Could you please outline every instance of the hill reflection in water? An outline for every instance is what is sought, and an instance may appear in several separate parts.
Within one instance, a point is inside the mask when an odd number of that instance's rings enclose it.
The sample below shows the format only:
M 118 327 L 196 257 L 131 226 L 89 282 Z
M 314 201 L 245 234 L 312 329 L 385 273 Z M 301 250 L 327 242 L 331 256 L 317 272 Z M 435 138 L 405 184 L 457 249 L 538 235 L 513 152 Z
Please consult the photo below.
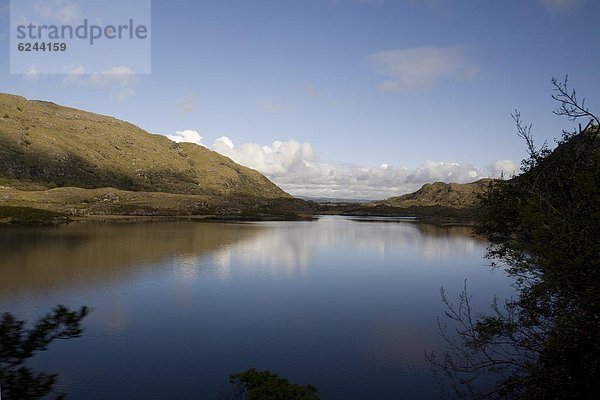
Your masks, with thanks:
M 0 252 L 2 259 L 0 266 L 0 293 L 7 294 L 83 284 L 100 280 L 120 280 L 145 268 L 161 268 L 165 260 L 173 259 L 178 266 L 177 271 L 183 275 L 190 275 L 200 267 L 201 260 L 211 256 L 223 277 L 228 274 L 231 258 L 234 253 L 246 262 L 258 264 L 264 268 L 290 273 L 307 268 L 314 252 L 320 249 L 350 245 L 359 249 L 375 251 L 382 257 L 388 252 L 406 249 L 417 249 L 423 257 L 442 257 L 472 251 L 478 240 L 472 237 L 470 228 L 461 226 L 442 227 L 405 221 L 401 221 L 388 225 L 375 221 L 371 222 L 362 220 L 360 226 L 349 220 L 328 218 L 319 222 L 265 223 L 142 223 L 80 224 L 56 227 L 32 228 L 0 228 Z
M 273 370 L 294 382 L 314 384 L 325 399 L 362 398 L 438 398 L 435 381 L 422 354 L 437 345 L 436 317 L 444 311 L 439 296 L 439 286 L 445 286 L 449 293 L 458 293 L 467 277 L 477 307 L 486 307 L 494 294 L 507 295 L 507 280 L 500 274 L 491 274 L 483 257 L 486 243 L 473 238 L 467 227 L 438 227 L 409 221 L 393 222 L 356 221 L 339 217 L 328 217 L 312 222 L 204 223 L 79 224 L 52 228 L 0 228 L 0 305 L 23 319 L 35 319 L 52 305 L 89 306 L 93 311 L 85 320 L 83 337 L 69 344 L 69 351 L 61 352 L 58 345 L 34 360 L 40 370 L 60 372 L 60 389 L 73 398 L 99 399 L 190 398 L 215 398 L 220 385 L 226 385 L 228 374 L 252 367 Z

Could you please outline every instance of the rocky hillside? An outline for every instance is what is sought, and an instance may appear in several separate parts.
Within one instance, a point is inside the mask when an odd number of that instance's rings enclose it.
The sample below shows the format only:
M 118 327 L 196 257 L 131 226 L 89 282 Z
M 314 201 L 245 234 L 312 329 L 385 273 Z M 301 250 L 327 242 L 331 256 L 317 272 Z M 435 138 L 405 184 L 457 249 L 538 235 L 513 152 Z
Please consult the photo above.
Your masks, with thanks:
M 492 181 L 491 179 L 482 179 L 475 182 L 464 184 L 438 182 L 425 184 L 416 192 L 400 196 L 388 198 L 375 204 L 393 207 L 400 207 L 404 208 L 416 206 L 425 206 L 423 207 L 437 206 L 459 208 L 468 208 L 476 206 L 478 201 L 478 195 L 487 189 Z
M 16 95 L 0 94 L 0 185 L 29 190 L 43 190 L 56 187 L 100 188 L 109 187 L 130 191 L 140 191 L 219 196 L 245 196 L 267 198 L 289 198 L 290 196 L 256 171 L 239 165 L 227 158 L 199 145 L 187 143 L 175 143 L 160 135 L 153 135 L 129 123 L 113 118 L 41 101 L 32 101 Z

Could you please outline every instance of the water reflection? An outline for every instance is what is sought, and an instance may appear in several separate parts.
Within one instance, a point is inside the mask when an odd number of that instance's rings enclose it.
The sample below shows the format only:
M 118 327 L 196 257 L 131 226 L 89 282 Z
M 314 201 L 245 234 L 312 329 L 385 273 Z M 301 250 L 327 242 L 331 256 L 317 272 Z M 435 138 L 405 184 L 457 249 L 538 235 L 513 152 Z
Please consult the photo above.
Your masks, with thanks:
M 50 289 L 54 287 L 64 287 L 101 281 L 117 281 L 134 274 L 140 269 L 156 267 L 170 257 L 177 257 L 177 273 L 187 279 L 191 279 L 197 272 L 199 257 L 230 246 L 235 243 L 246 239 L 262 229 L 258 226 L 247 225 L 242 230 L 234 225 L 219 224 L 163 223 L 145 223 L 141 224 L 86 224 L 62 226 L 54 228 L 18 228 L 6 227 L 0 228 L 0 252 L 2 259 L 0 266 L 0 294 L 7 294 Z
M 59 354 L 50 353 L 38 359 L 40 369 L 59 372 L 73 398 L 99 399 L 176 398 L 212 398 L 231 372 L 251 368 L 274 370 L 294 381 L 315 384 L 324 398 L 434 398 L 438 395 L 422 352 L 436 343 L 436 316 L 443 311 L 439 300 L 438 287 L 459 288 L 468 274 L 486 307 L 501 279 L 491 278 L 483 257 L 485 244 L 472 237 L 468 227 L 435 227 L 409 221 L 395 222 L 354 221 L 339 217 L 328 217 L 315 222 L 284 222 L 233 224 L 213 223 L 88 224 L 49 228 L 0 228 L 0 305 L 24 318 L 37 315 L 50 304 L 87 304 L 94 310 L 86 324 L 86 334 L 72 351 Z
M 471 254 L 482 240 L 473 237 L 470 228 L 463 226 L 451 226 L 443 227 L 406 221 L 399 221 L 395 223 L 384 223 L 373 221 L 361 221 L 360 225 L 351 219 L 329 217 L 314 223 L 267 223 L 259 225 L 265 229 L 216 255 L 223 267 L 232 260 L 232 255 L 236 254 L 247 263 L 257 264 L 263 268 L 291 273 L 301 272 L 311 264 L 313 255 L 317 252 L 326 249 L 342 248 L 348 246 L 371 253 L 382 259 L 391 252 L 414 251 L 426 258 L 441 258 L 453 255 Z
M 230 276 L 232 256 L 239 257 L 243 262 L 260 266 L 263 270 L 291 273 L 302 273 L 310 264 L 314 253 L 320 250 L 349 246 L 384 257 L 390 252 L 407 250 L 416 251 L 424 258 L 437 258 L 472 253 L 478 240 L 473 238 L 469 228 L 459 226 L 445 227 L 402 221 L 393 224 L 365 221 L 358 224 L 348 219 L 331 217 L 315 222 L 232 224 L 176 223 L 119 224 L 86 224 L 63 226 L 56 228 L 0 228 L 0 252 L 2 259 L 0 266 L 0 294 L 4 295 L 84 284 L 101 280 L 121 280 L 134 274 L 141 269 L 163 265 L 170 258 L 174 272 L 183 282 L 193 283 L 209 258 L 222 278 Z

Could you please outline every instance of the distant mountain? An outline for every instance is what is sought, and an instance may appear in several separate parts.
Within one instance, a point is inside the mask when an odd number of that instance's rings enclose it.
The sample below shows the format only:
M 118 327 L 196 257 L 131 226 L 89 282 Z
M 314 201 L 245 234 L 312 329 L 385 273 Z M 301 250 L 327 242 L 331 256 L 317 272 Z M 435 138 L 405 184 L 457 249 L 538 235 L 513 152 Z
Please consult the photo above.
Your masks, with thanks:
M 199 145 L 188 143 L 175 143 L 163 136 L 151 134 L 129 123 L 113 118 L 41 101 L 31 101 L 19 96 L 0 93 L 0 185 L 27 190 L 43 190 L 58 187 L 97 188 L 110 187 L 127 191 L 160 192 L 176 194 L 222 196 L 244 196 L 276 199 L 291 197 L 257 171 L 238 165 L 230 159 Z
M 462 184 L 438 182 L 425 184 L 416 192 L 379 201 L 373 201 L 365 203 L 319 203 L 321 214 L 340 214 L 349 216 L 370 217 L 413 217 L 423 221 L 445 224 L 472 224 L 478 210 L 479 195 L 484 193 L 493 183 L 493 179 L 482 179 L 472 183 Z
M 353 204 L 368 203 L 372 201 L 372 200 L 361 199 L 339 198 L 324 197 L 304 196 L 295 196 L 299 199 L 301 199 L 314 202 L 318 204 Z
M 403 208 L 414 207 L 427 207 L 436 206 L 456 208 L 471 208 L 476 206 L 478 202 L 478 196 L 485 191 L 493 180 L 485 178 L 471 183 L 462 184 L 438 182 L 425 184 L 417 192 L 395 197 L 391 197 L 382 201 L 375 202 L 372 204 L 393 207 L 399 207 Z

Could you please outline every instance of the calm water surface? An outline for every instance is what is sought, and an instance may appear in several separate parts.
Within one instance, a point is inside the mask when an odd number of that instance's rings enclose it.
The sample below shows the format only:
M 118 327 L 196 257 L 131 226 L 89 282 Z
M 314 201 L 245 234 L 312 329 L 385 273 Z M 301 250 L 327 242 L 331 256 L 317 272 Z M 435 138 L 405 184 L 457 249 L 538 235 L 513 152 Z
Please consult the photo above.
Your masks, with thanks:
M 322 399 L 438 399 L 438 386 L 423 357 L 424 351 L 437 348 L 442 344 L 436 333 L 436 317 L 444 315 L 438 289 L 443 285 L 452 297 L 458 294 L 466 278 L 477 309 L 484 311 L 494 295 L 510 296 L 509 280 L 499 271 L 492 271 L 484 257 L 486 243 L 472 238 L 467 227 L 440 228 L 408 221 L 386 222 L 327 217 L 315 222 L 280 222 L 237 224 L 171 223 L 70 225 L 57 228 L 0 228 L 0 311 L 11 311 L 22 319 L 36 319 L 59 303 L 74 308 L 85 305 L 94 310 L 85 320 L 83 337 L 53 344 L 48 352 L 38 355 L 32 365 L 39 371 L 60 373 L 59 388 L 72 399 L 214 399 L 226 385 L 228 375 L 251 367 L 274 371 L 296 383 L 316 385 Z

